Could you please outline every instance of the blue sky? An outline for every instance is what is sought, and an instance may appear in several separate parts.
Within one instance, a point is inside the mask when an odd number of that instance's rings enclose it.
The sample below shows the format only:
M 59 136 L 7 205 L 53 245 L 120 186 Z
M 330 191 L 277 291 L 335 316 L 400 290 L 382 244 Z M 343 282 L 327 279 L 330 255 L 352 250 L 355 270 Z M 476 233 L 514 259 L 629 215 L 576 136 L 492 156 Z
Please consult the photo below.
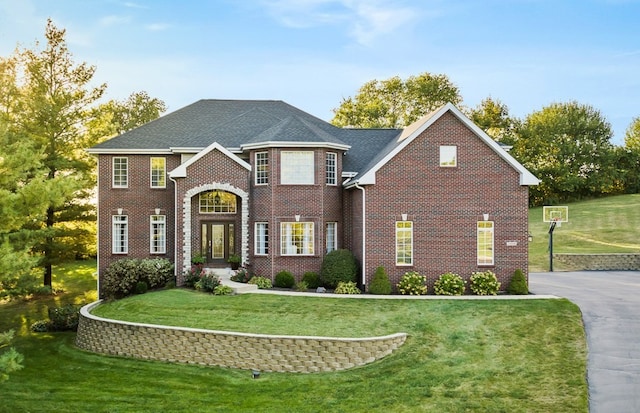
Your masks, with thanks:
M 615 144 L 622 144 L 626 128 L 640 112 L 640 0 L 217 0 L 201 1 L 131 0 L 0 0 L 0 56 L 9 56 L 17 45 L 32 48 L 37 40 L 42 40 L 47 17 L 51 17 L 57 26 L 66 29 L 68 45 L 76 61 L 97 65 L 95 81 L 108 83 L 107 98 L 124 99 L 132 92 L 144 90 L 167 103 L 170 112 L 203 98 L 283 100 L 327 121 L 345 97 L 354 96 L 361 85 L 372 79 L 385 79 L 397 75 L 403 78 L 425 72 L 446 74 L 460 90 L 465 106 L 474 107 L 488 95 L 508 105 L 511 114 L 521 118 L 554 102 L 576 101 L 596 107 L 613 126 Z

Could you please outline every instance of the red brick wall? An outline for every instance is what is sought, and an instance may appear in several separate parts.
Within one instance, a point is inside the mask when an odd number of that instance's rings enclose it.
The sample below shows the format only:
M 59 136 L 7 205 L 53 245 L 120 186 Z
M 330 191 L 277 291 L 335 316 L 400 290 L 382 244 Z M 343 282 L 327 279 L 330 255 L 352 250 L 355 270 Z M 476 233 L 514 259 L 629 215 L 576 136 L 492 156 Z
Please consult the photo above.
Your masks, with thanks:
M 376 185 L 366 186 L 367 229 L 366 252 L 366 274 L 369 281 L 378 266 L 384 266 L 395 286 L 406 271 L 416 271 L 427 276 L 430 287 L 440 274 L 451 270 L 467 280 L 472 272 L 489 269 L 496 273 L 504 289 L 517 267 L 527 272 L 528 188 L 519 184 L 519 174 L 452 114 L 448 113 L 443 116 L 379 170 L 376 175 Z M 489 213 L 489 220 L 494 221 L 495 266 L 478 267 L 476 263 L 476 223 L 483 219 L 483 213 Z M 408 267 L 395 265 L 395 221 L 400 221 L 404 212 L 413 223 L 414 264 Z M 439 145 L 457 145 L 458 166 L 454 168 L 439 167 Z M 358 238 L 355 224 L 353 238 Z

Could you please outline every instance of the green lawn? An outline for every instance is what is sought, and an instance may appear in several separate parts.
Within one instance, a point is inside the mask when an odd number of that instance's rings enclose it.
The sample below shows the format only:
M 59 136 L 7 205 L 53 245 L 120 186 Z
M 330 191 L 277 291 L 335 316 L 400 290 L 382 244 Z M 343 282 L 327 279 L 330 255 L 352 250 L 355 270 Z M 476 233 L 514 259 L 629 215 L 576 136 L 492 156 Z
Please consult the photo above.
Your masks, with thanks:
M 569 222 L 563 224 L 554 231 L 554 253 L 640 253 L 640 194 L 632 194 L 603 198 L 568 204 L 569 210 Z M 529 272 L 540 272 L 549 270 L 549 254 L 548 250 L 549 240 L 549 223 L 542 222 L 542 207 L 529 209 L 529 228 L 533 238 L 529 248 Z M 562 264 L 554 260 L 554 271 L 563 270 Z

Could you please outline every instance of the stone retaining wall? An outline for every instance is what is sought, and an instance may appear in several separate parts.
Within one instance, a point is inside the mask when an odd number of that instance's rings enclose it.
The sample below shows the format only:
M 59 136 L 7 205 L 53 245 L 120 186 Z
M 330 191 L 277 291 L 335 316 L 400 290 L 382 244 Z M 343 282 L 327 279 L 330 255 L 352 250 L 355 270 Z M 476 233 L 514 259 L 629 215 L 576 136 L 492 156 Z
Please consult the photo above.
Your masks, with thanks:
M 82 307 L 76 341 L 78 347 L 93 352 L 135 358 L 256 370 L 268 372 L 298 372 L 305 373 L 342 370 L 370 363 L 390 354 L 405 342 L 407 336 L 404 332 L 382 337 L 362 338 L 342 338 L 264 335 L 142 324 L 106 319 L 90 314 L 91 309 L 100 304 L 100 301 Z
M 559 253 L 553 254 L 554 262 L 562 263 L 562 267 L 569 270 L 640 270 L 640 254 L 636 253 L 623 253 L 601 254 L 569 254 Z

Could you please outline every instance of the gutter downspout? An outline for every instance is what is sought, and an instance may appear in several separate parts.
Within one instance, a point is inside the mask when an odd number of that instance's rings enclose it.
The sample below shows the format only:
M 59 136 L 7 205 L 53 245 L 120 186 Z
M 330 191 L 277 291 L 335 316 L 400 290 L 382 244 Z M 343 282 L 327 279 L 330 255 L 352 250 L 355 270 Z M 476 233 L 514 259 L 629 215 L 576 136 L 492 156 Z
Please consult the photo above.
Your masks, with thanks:
M 365 189 L 359 185 L 358 181 L 356 181 L 354 187 L 362 191 L 362 288 L 364 292 L 366 288 L 366 193 Z
M 169 175 L 169 179 L 174 183 L 174 276 L 177 285 L 178 269 L 177 261 L 178 249 L 179 247 L 177 242 L 178 238 L 178 230 L 177 226 L 178 218 L 178 205 L 182 204 L 177 200 L 178 188 L 177 181 Z

